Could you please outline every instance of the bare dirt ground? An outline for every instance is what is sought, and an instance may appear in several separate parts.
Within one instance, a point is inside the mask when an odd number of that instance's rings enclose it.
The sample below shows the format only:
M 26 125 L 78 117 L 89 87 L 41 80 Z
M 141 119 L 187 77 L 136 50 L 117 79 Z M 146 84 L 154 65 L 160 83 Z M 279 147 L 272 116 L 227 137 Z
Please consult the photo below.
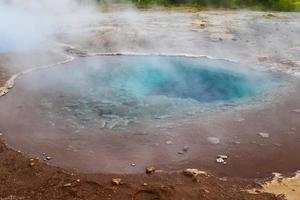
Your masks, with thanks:
M 74 56 L 79 56 L 88 52 L 147 52 L 176 53 L 204 55 L 234 60 L 264 70 L 296 74 L 300 72 L 299 57 L 300 59 L 299 48 L 300 42 L 297 36 L 300 29 L 299 23 L 300 15 L 295 13 L 276 13 L 271 15 L 267 13 L 238 11 L 206 12 L 170 12 L 162 12 L 106 13 L 99 21 L 99 25 L 71 31 L 60 35 L 60 42 L 72 45 L 75 49 L 68 49 L 68 53 Z M 229 199 L 283 199 L 282 195 L 278 196 L 264 193 L 250 194 L 246 190 L 260 187 L 259 183 L 269 179 L 269 171 L 274 165 L 259 166 L 254 163 L 250 165 L 236 161 L 235 166 L 231 168 L 232 173 L 239 172 L 239 166 L 262 169 L 264 175 L 261 179 L 248 178 L 256 176 L 250 173 L 247 178 L 218 178 L 214 176 L 200 175 L 196 178 L 185 176 L 178 172 L 174 173 L 158 172 L 152 175 L 140 174 L 131 175 L 121 174 L 86 174 L 70 170 L 63 170 L 46 164 L 50 162 L 30 158 L 24 154 L 15 151 L 7 147 L 1 139 L 0 148 L 0 198 L 5 199 L 145 199 Z M 60 61 L 61 57 L 56 54 L 47 52 L 48 53 L 9 55 L 1 55 L 0 70 L 0 80 L 1 86 L 13 74 L 28 68 L 53 63 Z M 279 122 L 284 116 L 288 116 L 282 129 L 286 135 L 284 141 L 277 141 L 281 137 L 275 137 L 275 141 L 269 144 L 273 145 L 262 159 L 272 160 L 278 168 L 290 159 L 294 163 L 292 168 L 288 169 L 289 173 L 298 169 L 294 156 L 288 157 L 283 154 L 278 154 L 276 158 L 266 156 L 272 153 L 272 148 L 276 151 L 281 148 L 282 143 L 287 144 L 291 141 L 295 147 L 299 147 L 298 136 L 299 132 L 294 130 L 297 119 L 291 118 L 290 114 L 286 109 L 287 112 L 266 125 L 274 133 L 278 130 L 272 126 Z M 285 103 L 273 111 L 272 107 L 260 113 L 249 114 L 249 118 L 263 117 L 265 111 L 273 115 L 280 115 Z M 120 177 L 123 184 L 116 186 L 111 183 L 112 178 Z M 265 152 L 265 145 L 263 141 L 259 152 Z M 90 37 L 81 37 L 82 31 Z M 234 130 L 239 131 L 238 127 L 232 124 Z

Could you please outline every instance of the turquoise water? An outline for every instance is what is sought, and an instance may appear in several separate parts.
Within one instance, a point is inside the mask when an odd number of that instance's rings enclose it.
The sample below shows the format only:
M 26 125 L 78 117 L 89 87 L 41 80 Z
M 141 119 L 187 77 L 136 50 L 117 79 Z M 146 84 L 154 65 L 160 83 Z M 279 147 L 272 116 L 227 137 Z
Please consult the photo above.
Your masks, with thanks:
M 222 60 L 215 60 L 203 58 L 195 58 L 160 56 L 102 56 L 78 59 L 62 66 L 34 72 L 22 78 L 22 83 L 18 85 L 21 94 L 29 94 L 21 96 L 22 101 L 40 105 L 40 113 L 45 113 L 49 121 L 76 129 L 86 127 L 96 129 L 122 127 L 137 123 L 145 123 L 153 120 L 169 118 L 187 119 L 191 117 L 220 110 L 227 105 L 237 106 L 251 103 L 264 102 L 264 96 L 281 84 L 283 79 L 273 74 L 257 72 L 235 63 Z M 17 95 L 14 99 L 20 99 Z
M 173 98 L 192 99 L 202 102 L 225 101 L 230 101 L 248 97 L 262 91 L 270 86 L 272 81 L 268 76 L 248 71 L 242 71 L 238 72 L 231 69 L 226 68 L 227 65 L 234 65 L 227 62 L 213 61 L 208 62 L 204 60 L 173 57 L 168 57 L 138 56 L 132 57 L 128 56 L 119 63 L 108 64 L 105 71 L 97 71 L 97 69 L 89 75 L 88 79 L 92 87 L 99 85 L 114 89 L 115 91 L 124 92 L 128 95 L 139 97 L 156 96 L 164 96 Z M 223 66 L 217 66 L 221 64 Z

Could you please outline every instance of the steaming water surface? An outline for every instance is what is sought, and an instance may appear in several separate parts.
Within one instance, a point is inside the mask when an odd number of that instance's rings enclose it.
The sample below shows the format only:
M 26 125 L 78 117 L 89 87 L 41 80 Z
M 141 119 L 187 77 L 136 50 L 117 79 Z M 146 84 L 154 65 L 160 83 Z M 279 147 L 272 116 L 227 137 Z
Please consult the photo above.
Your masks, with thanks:
M 200 59 L 179 57 L 139 56 L 126 56 L 112 57 L 108 57 L 84 59 L 79 62 L 72 63 L 67 66 L 33 73 L 27 77 L 21 79 L 22 85 L 27 86 L 21 90 L 24 95 L 36 98 L 38 107 L 45 117 L 52 123 L 59 124 L 63 121 L 64 125 L 79 129 L 90 127 L 95 128 L 114 128 L 127 126 L 147 120 L 166 118 L 188 118 L 188 115 L 202 113 L 208 110 L 214 110 L 225 104 L 239 104 L 257 97 L 278 85 L 279 77 L 269 75 L 248 70 L 237 70 L 238 64 L 220 60 Z
M 15 86 L 7 95 L 0 99 L 0 123 L 1 131 L 8 133 L 6 139 L 13 147 L 38 156 L 43 152 L 50 152 L 55 155 L 54 163 L 60 166 L 69 167 L 77 167 L 90 172 L 106 172 L 123 173 L 143 171 L 145 166 L 159 163 L 168 165 L 172 163 L 182 164 L 176 152 L 186 144 L 195 149 L 193 154 L 189 154 L 191 160 L 211 165 L 214 155 L 226 150 L 227 146 L 221 146 L 224 150 L 203 145 L 207 143 L 205 137 L 228 134 L 227 138 L 231 138 L 233 133 L 244 139 L 248 144 L 253 145 L 248 137 L 257 137 L 257 132 L 265 129 L 251 130 L 262 125 L 254 125 L 237 127 L 231 124 L 233 120 L 231 114 L 224 118 L 220 116 L 228 111 L 238 115 L 241 109 L 250 105 L 256 106 L 265 105 L 265 101 L 273 98 L 271 94 L 277 93 L 278 87 L 283 87 L 287 85 L 286 78 L 275 74 L 268 74 L 251 70 L 232 62 L 202 58 L 195 58 L 164 56 L 102 56 L 81 58 L 66 64 L 42 70 L 35 71 L 18 78 Z M 178 146 L 174 145 L 172 151 L 166 148 L 165 140 L 172 140 L 178 143 L 185 143 Z M 127 168 L 130 160 L 140 162 L 136 169 Z M 264 162 L 265 158 L 257 157 L 258 162 Z M 162 156 L 164 160 L 156 160 Z M 159 143 L 165 144 L 158 148 Z M 237 148 L 237 152 L 243 151 Z

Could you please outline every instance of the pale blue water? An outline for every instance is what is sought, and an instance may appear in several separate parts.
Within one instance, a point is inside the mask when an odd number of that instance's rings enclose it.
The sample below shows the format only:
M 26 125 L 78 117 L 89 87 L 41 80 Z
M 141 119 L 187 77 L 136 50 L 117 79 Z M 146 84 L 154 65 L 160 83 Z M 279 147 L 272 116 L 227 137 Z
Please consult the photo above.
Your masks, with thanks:
M 226 66 L 235 64 L 227 62 L 213 61 L 208 62 L 207 60 L 186 58 L 170 57 L 137 56 L 133 57 L 128 56 L 119 63 L 115 63 L 108 66 L 104 73 L 95 71 L 88 75 L 90 82 L 92 88 L 95 84 L 115 89 L 136 97 L 157 96 L 162 96 L 185 99 L 189 98 L 201 102 L 224 101 L 230 101 L 248 97 L 270 87 L 275 83 L 274 78 L 263 74 L 247 71 L 241 71 L 237 72 L 232 69 L 226 69 Z M 223 66 L 217 66 L 221 64 Z
M 222 60 L 214 60 L 202 58 L 170 57 L 163 56 L 106 56 L 79 59 L 66 65 L 32 73 L 22 78 L 23 83 L 19 84 L 20 90 L 29 96 L 21 96 L 24 102 L 33 102 L 32 98 L 36 99 L 41 106 L 41 112 L 46 114 L 50 121 L 57 123 L 63 122 L 67 126 L 77 127 L 110 128 L 118 126 L 126 126 L 132 123 L 138 123 L 144 121 L 161 119 L 167 116 L 173 118 L 188 118 L 206 112 L 216 110 L 224 105 L 238 105 L 262 99 L 267 92 L 276 89 L 281 84 L 283 79 L 276 75 L 256 72 L 238 64 Z

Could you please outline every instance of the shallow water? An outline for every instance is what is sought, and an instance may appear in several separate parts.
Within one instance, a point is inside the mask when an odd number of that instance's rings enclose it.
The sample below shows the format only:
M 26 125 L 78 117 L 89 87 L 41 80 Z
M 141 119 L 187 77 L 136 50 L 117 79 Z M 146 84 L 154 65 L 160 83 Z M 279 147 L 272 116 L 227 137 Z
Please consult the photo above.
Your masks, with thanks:
M 47 70 L 47 73 L 39 72 L 32 74 L 32 79 L 27 81 L 34 91 L 35 95 L 40 96 L 40 106 L 52 121 L 63 120 L 67 123 L 78 124 L 100 128 L 112 128 L 136 123 L 141 120 L 166 118 L 182 116 L 192 112 L 203 112 L 210 107 L 214 107 L 228 103 L 237 104 L 255 97 L 279 85 L 278 77 L 247 70 L 239 71 L 234 69 L 239 65 L 227 61 L 217 60 L 158 56 L 120 56 L 118 57 L 106 57 L 94 59 L 86 59 L 79 64 L 65 68 L 58 68 Z

